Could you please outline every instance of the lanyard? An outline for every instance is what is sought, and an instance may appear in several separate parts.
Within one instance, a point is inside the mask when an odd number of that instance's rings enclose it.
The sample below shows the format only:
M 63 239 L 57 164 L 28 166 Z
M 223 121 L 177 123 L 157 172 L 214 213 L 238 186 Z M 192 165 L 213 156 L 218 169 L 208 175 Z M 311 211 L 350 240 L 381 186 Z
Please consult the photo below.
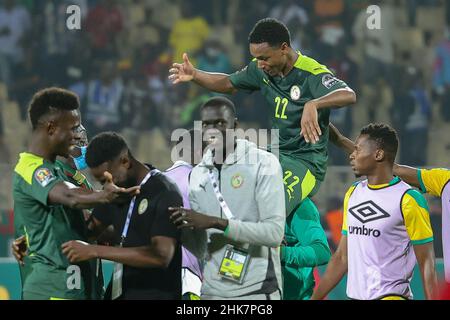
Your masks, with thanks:
M 221 192 L 220 193 L 219 185 L 211 169 L 209 171 L 209 177 L 212 184 L 215 195 L 223 211 L 229 220 L 233 219 L 234 217 L 223 196 Z
M 127 216 L 124 227 L 122 232 L 120 245 L 121 247 L 127 235 L 129 226 L 130 224 L 132 213 L 135 205 L 136 197 L 137 196 L 134 196 L 131 201 L 128 209 Z M 159 172 L 159 170 L 155 169 L 149 172 L 144 178 L 140 184 L 140 186 L 144 185 L 151 177 L 153 175 Z

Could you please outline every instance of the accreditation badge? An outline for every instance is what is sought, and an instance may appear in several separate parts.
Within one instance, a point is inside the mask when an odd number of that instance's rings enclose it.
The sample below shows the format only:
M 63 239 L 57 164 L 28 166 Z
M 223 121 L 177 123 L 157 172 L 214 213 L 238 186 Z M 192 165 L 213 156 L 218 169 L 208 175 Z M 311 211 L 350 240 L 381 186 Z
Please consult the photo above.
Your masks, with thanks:
M 119 263 L 115 263 L 114 265 L 112 289 L 112 300 L 116 299 L 122 295 L 122 286 L 123 268 L 123 264 Z
M 249 253 L 245 250 L 231 245 L 227 245 L 225 251 L 219 270 L 219 274 L 222 278 L 227 279 L 240 284 L 244 283 L 244 278 L 250 261 L 250 257 Z

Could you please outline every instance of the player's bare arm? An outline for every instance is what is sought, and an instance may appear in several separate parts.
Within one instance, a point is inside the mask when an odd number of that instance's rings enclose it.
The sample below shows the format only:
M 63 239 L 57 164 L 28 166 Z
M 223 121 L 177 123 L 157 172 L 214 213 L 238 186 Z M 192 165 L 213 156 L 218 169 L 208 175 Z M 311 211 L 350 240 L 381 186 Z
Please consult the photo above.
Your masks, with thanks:
M 194 68 L 192 64 L 189 60 L 188 56 L 185 52 L 183 55 L 183 63 L 174 63 L 169 71 L 169 79 L 175 84 L 182 82 L 187 82 L 192 81 L 201 86 L 209 90 L 221 93 L 231 94 L 237 91 L 234 87 L 229 79 L 229 75 L 221 73 L 217 73 L 205 72 Z
M 345 89 L 341 89 L 319 98 L 307 102 L 304 107 L 300 125 L 301 127 L 301 133 L 304 137 L 306 142 L 315 143 L 319 141 L 319 138 L 322 134 L 318 121 L 318 109 L 342 107 L 356 103 L 356 95 L 354 91 L 348 87 Z
M 355 145 L 354 147 L 354 142 L 345 136 L 331 123 L 329 123 L 329 138 L 331 142 L 344 151 L 349 154 L 350 154 L 354 151 Z
M 418 176 L 418 169 L 416 168 L 411 167 L 403 165 L 394 164 L 393 171 L 394 175 L 395 175 L 399 177 L 404 181 L 409 184 L 415 187 L 420 188 L 420 182 Z
M 215 228 L 223 231 L 227 228 L 228 224 L 228 220 L 219 218 L 213 216 L 200 213 L 193 210 L 181 207 L 174 208 L 170 207 L 168 209 L 171 213 L 170 220 L 176 225 L 179 230 L 184 228 L 206 230 L 206 229 Z
M 125 199 L 129 199 L 139 193 L 140 187 L 138 186 L 132 187 L 127 189 L 118 187 L 113 183 L 111 174 L 105 171 L 106 182 L 102 191 L 88 190 L 83 188 L 79 188 L 66 182 L 60 182 L 53 187 L 49 193 L 49 203 L 54 204 L 60 204 L 72 208 L 81 209 L 92 208 L 97 205 L 115 202 L 121 202 Z
M 312 295 L 311 300 L 319 300 L 324 299 L 329 292 L 335 287 L 347 272 L 348 267 L 347 246 L 347 236 L 342 235 L 339 245 L 336 252 L 332 256 L 329 262 L 325 273 L 321 279 L 319 285 Z
M 150 245 L 146 246 L 125 248 L 119 247 L 112 247 L 97 245 L 91 245 L 78 241 L 71 241 L 67 242 L 62 245 L 62 251 L 68 258 L 71 263 L 75 263 L 97 258 L 110 260 L 134 267 L 143 268 L 167 268 L 172 260 L 176 247 L 176 239 L 163 236 L 156 236 L 151 238 Z
M 429 300 L 434 298 L 437 292 L 437 278 L 435 266 L 435 255 L 433 245 L 433 241 L 428 243 L 419 245 L 413 245 L 415 255 L 418 262 L 419 267 L 421 275 L 422 282 L 426 299 Z

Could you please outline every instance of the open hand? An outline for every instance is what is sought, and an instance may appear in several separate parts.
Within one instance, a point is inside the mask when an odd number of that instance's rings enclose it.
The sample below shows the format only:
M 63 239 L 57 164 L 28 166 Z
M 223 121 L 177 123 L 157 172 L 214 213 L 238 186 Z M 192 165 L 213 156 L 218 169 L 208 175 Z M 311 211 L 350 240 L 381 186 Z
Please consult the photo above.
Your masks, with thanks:
M 24 266 L 24 259 L 27 254 L 28 247 L 27 245 L 27 241 L 25 235 L 22 236 L 14 240 L 11 246 L 12 251 L 13 255 L 17 261 L 20 265 Z
M 97 256 L 93 246 L 92 246 L 87 243 L 80 241 L 76 240 L 72 240 L 62 244 L 62 253 L 67 256 L 70 263 L 76 263 L 96 258 Z
M 303 135 L 306 142 L 314 144 L 319 141 L 319 138 L 322 134 L 318 121 L 318 114 L 317 107 L 315 103 L 310 101 L 305 104 L 301 120 L 301 130 L 300 134 Z
M 188 209 L 181 207 L 169 207 L 168 209 L 171 213 L 170 218 L 171 222 L 175 224 L 178 229 L 188 228 L 193 230 L 194 229 L 203 229 L 201 230 L 208 229 L 214 227 L 215 218 L 210 216 L 199 213 L 193 210 Z
M 169 71 L 170 75 L 169 74 L 169 79 L 174 83 L 172 84 L 176 84 L 180 82 L 186 82 L 190 81 L 194 78 L 195 70 L 195 69 L 192 64 L 189 60 L 187 53 L 183 53 L 183 62 L 182 64 L 178 63 L 173 63 L 172 67 Z
M 106 199 L 108 203 L 113 202 L 118 202 L 120 203 L 128 200 L 140 193 L 140 186 L 135 186 L 130 188 L 126 188 L 118 187 L 113 181 L 112 174 L 106 171 L 104 173 L 106 180 L 104 184 L 103 190 L 105 193 Z

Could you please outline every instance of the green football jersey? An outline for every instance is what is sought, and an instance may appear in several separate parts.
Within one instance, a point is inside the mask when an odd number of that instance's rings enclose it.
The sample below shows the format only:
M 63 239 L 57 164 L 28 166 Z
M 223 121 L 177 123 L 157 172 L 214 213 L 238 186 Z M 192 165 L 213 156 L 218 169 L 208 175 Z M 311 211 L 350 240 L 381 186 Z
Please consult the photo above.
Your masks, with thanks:
M 68 208 L 61 205 L 52 205 L 48 203 L 48 196 L 50 191 L 56 184 L 67 180 L 59 166 L 40 157 L 29 153 L 21 153 L 13 175 L 14 221 L 16 236 L 25 234 L 27 239 L 29 254 L 26 261 L 27 266 L 22 285 L 23 297 L 34 296 L 63 299 L 89 299 L 93 290 L 92 275 L 93 271 L 88 261 L 72 266 L 62 252 L 61 245 L 69 240 L 86 240 L 86 229 L 82 211 Z
M 84 174 L 78 170 L 74 168 L 67 163 L 59 160 L 55 160 L 55 165 L 61 169 L 65 177 L 66 181 L 70 182 L 78 187 L 87 189 L 88 190 L 94 190 L 91 184 Z M 102 266 L 101 259 L 91 259 L 89 261 L 91 269 L 91 274 L 93 286 L 90 299 L 99 300 L 103 299 L 104 293 L 104 284 L 103 271 Z M 86 236 L 86 240 L 82 240 L 88 242 L 87 231 L 87 226 L 83 220 L 82 224 L 86 226 L 81 226 L 76 229 L 84 229 L 84 233 Z M 83 211 L 87 210 L 90 213 L 91 210 L 84 209 Z
M 318 110 L 318 121 L 322 134 L 317 144 L 307 143 L 300 134 L 300 123 L 304 106 L 306 102 L 326 95 L 334 91 L 348 87 L 346 83 L 336 78 L 327 67 L 308 57 L 298 52 L 299 56 L 292 70 L 284 77 L 272 77 L 257 67 L 256 58 L 242 70 L 230 75 L 229 79 L 235 88 L 252 92 L 259 89 L 267 101 L 272 117 L 272 127 L 279 130 L 279 153 L 292 157 L 303 162 L 311 171 L 318 180 L 323 181 L 325 175 L 328 157 L 327 148 L 329 131 L 328 131 L 330 108 Z

